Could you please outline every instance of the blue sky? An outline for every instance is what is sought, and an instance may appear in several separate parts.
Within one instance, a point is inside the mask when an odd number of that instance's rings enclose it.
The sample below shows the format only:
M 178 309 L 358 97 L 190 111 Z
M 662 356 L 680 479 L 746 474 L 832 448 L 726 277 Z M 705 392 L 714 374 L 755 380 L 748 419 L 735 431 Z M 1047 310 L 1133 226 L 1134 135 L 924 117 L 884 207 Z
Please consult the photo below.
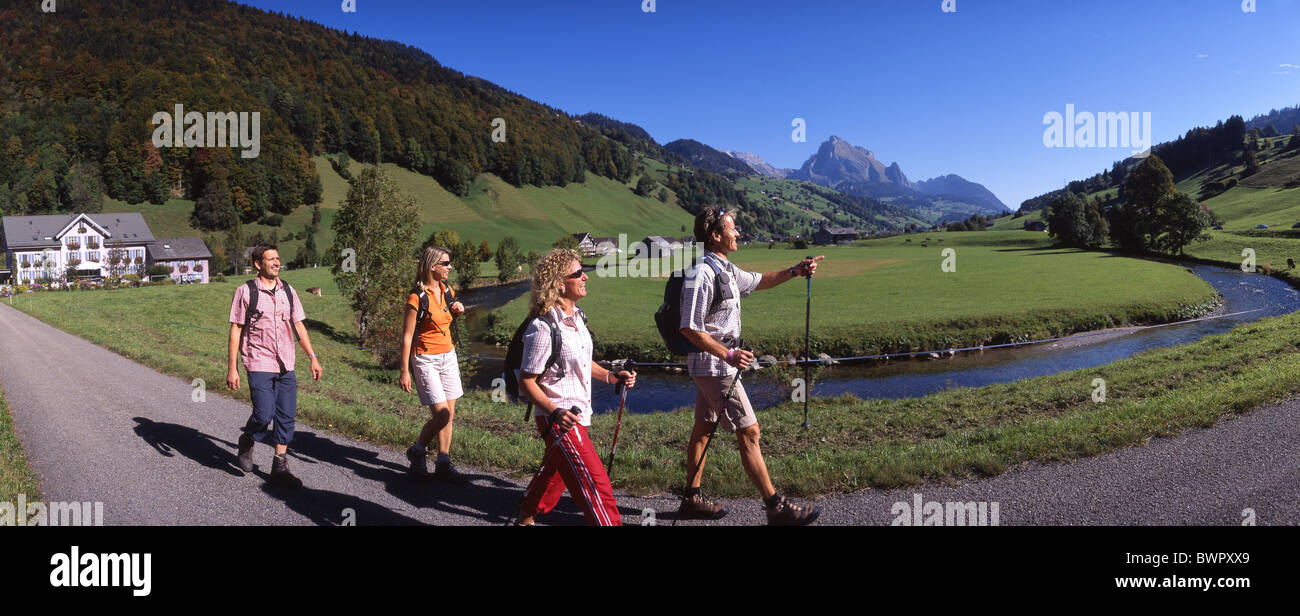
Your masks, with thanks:
M 307 18 L 328 26 L 418 46 L 449 67 L 490 80 L 517 93 L 575 114 L 594 111 L 644 127 L 660 143 L 691 137 L 716 148 L 755 152 L 777 167 L 799 167 L 832 133 L 873 151 L 885 164 L 897 161 L 911 180 L 953 172 L 985 185 L 1014 210 L 1025 199 L 1097 172 L 1129 154 L 1127 148 L 1048 148 L 1043 145 L 1043 115 L 1072 103 L 1079 112 L 1151 112 L 1151 133 L 1157 143 L 1237 113 L 1249 117 L 1300 102 L 1300 0 L 1256 0 L 1253 13 L 1243 11 L 1243 0 L 955 0 L 956 12 L 944 13 L 942 0 L 762 1 L 655 0 L 655 12 L 643 12 L 643 0 L 423 2 L 356 0 L 356 13 L 344 13 L 339 0 L 289 1 L 255 0 L 244 3 Z M 792 119 L 806 120 L 807 142 L 792 142 Z

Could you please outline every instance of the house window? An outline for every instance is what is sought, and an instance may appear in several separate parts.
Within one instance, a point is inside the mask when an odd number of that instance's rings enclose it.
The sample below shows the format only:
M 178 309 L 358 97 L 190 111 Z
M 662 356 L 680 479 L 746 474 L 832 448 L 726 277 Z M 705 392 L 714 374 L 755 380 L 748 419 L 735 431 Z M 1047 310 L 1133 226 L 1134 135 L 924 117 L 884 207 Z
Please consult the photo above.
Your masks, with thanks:
M 89 261 L 98 263 L 100 261 L 99 256 L 99 251 L 87 251 L 87 260 Z

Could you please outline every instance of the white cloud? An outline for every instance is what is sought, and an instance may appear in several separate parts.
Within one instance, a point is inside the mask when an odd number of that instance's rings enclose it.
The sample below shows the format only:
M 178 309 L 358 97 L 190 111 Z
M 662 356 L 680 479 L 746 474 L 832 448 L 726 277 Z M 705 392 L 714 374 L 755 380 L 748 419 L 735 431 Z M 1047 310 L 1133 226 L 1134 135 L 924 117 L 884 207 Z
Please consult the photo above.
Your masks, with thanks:
M 1279 66 L 1280 68 L 1287 69 L 1300 69 L 1300 65 L 1292 64 L 1288 63 L 1284 63 Z
M 1196 58 L 1208 58 L 1210 54 L 1203 53 L 1194 54 Z

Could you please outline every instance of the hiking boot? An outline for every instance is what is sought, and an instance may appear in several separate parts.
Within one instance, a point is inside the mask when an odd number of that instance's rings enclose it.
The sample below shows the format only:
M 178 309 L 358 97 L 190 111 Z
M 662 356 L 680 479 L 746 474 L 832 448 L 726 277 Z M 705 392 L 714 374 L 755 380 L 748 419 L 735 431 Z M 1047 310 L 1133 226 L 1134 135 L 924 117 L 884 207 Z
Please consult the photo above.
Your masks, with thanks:
M 769 525 L 776 526 L 798 526 L 807 525 L 815 521 L 820 516 L 820 508 L 815 506 L 801 505 L 789 501 L 784 496 L 775 506 L 769 507 L 765 506 Z
M 417 453 L 413 445 L 406 452 L 407 459 L 410 463 L 409 474 L 412 479 L 419 481 L 428 481 L 431 476 L 427 468 L 427 451 Z
M 717 520 L 727 515 L 728 509 L 721 504 L 708 500 L 699 493 L 694 496 L 682 499 L 678 512 L 678 519 L 694 519 Z
M 272 469 L 270 475 L 270 482 L 287 488 L 297 489 L 303 486 L 302 481 L 296 477 L 290 472 L 288 463 L 287 454 L 273 456 Z
M 447 462 L 440 462 L 436 464 L 434 473 L 432 475 L 433 479 L 458 485 L 467 483 L 467 479 L 463 474 L 459 473 L 448 460 Z
M 238 465 L 240 469 L 246 473 L 250 473 L 255 469 L 255 465 L 253 461 L 253 453 L 255 442 L 251 437 L 246 434 L 241 434 L 238 440 Z

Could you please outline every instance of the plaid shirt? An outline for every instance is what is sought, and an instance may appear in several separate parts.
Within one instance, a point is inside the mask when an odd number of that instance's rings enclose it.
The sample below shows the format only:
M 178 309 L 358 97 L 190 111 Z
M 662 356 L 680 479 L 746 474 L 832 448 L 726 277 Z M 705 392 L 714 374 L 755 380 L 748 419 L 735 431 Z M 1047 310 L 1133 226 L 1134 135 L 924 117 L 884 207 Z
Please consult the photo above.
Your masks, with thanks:
M 543 374 L 542 370 L 552 351 L 550 321 L 543 318 L 534 319 L 523 339 L 523 357 L 520 373 L 539 374 L 537 382 L 541 390 L 557 407 L 566 409 L 576 406 L 582 409 L 580 425 L 591 426 L 591 369 L 593 350 L 592 340 L 583 320 L 576 315 L 566 317 L 558 307 L 551 310 L 550 316 L 561 325 L 560 353 L 555 364 Z M 535 409 L 535 416 L 548 416 L 540 409 Z M 565 373 L 563 378 L 558 377 L 561 364 Z
M 733 348 L 741 338 L 741 309 L 739 299 L 750 295 L 761 281 L 762 275 L 745 271 L 710 251 L 705 251 L 705 258 L 712 259 L 728 274 L 731 299 L 721 299 L 715 307 L 713 303 L 717 288 L 716 275 L 712 267 L 705 263 L 700 263 L 696 268 L 694 276 L 686 280 L 683 284 L 680 327 L 705 332 L 728 348 Z M 726 376 L 737 370 L 721 359 L 705 352 L 692 352 L 687 355 L 688 370 L 691 376 Z
M 246 370 L 253 372 L 280 372 L 294 369 L 296 358 L 294 339 L 291 329 L 293 323 L 304 321 L 306 317 L 296 290 L 293 294 L 294 312 L 289 314 L 288 296 L 285 284 L 277 279 L 277 287 L 272 291 L 264 290 L 259 283 L 255 283 L 260 294 L 257 308 L 262 314 L 260 318 L 255 318 L 248 327 L 240 354 Z M 230 322 L 243 326 L 248 304 L 248 286 L 242 283 L 235 290 L 229 317 Z

